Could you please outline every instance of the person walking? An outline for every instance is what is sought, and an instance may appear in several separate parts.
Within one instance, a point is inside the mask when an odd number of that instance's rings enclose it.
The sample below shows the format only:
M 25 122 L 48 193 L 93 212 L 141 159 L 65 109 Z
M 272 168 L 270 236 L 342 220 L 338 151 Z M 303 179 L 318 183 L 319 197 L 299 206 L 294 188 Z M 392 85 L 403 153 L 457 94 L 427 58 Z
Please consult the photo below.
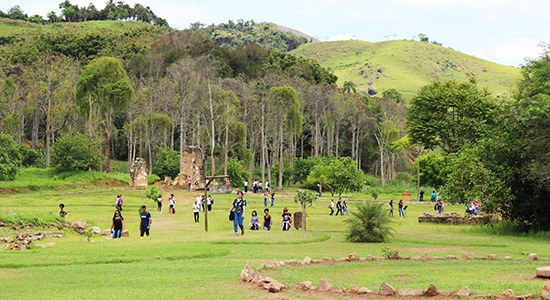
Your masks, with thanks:
M 274 207 L 274 199 L 275 195 L 274 191 L 271 195 L 271 207 Z
M 238 236 L 238 228 L 242 229 L 241 230 L 241 234 L 244 235 L 245 232 L 243 224 L 245 214 L 246 206 L 247 204 L 245 199 L 243 199 L 243 195 L 242 191 L 238 191 L 237 194 L 237 199 L 234 200 L 233 203 L 232 207 L 228 215 L 232 213 L 234 214 L 234 226 L 235 236 Z
M 393 213 L 394 208 L 393 205 L 393 200 L 390 200 L 389 204 L 390 208 L 389 214 L 387 215 L 391 216 L 395 215 Z
M 140 230 L 140 237 L 143 237 L 145 233 L 148 237 L 149 236 L 150 228 L 152 221 L 151 214 L 146 210 L 146 206 L 144 204 L 141 208 L 140 216 L 141 220 L 139 228 Z
M 330 206 L 328 206 L 331 211 L 329 215 L 333 215 L 334 213 L 334 209 L 335 205 L 333 200 L 331 198 L 331 203 L 328 205 Z
M 122 208 L 123 200 L 121 195 L 117 195 L 116 201 L 116 205 L 115 206 L 118 211 L 122 211 Z
M 187 178 L 188 191 L 190 191 L 191 186 L 192 182 L 192 180 L 190 176 Z
M 405 216 L 403 208 L 403 200 L 400 200 L 398 204 L 399 217 L 400 216 L 406 217 Z
M 211 211 L 212 210 L 212 206 L 214 201 L 211 195 L 209 194 L 207 198 L 207 207 L 208 211 Z
M 265 231 L 270 231 L 272 224 L 272 218 L 270 214 L 269 216 L 269 209 L 267 208 L 263 210 L 265 214 L 264 216 L 264 220 L 263 227 Z
M 117 210 L 114 214 L 112 221 L 112 225 L 110 230 L 113 239 L 118 238 L 120 238 L 123 230 L 124 230 L 124 219 L 121 214 L 121 212 Z
M 244 193 L 247 193 L 248 189 L 248 181 L 246 180 L 243 181 L 244 187 Z
M 320 198 L 322 195 L 322 187 L 320 183 L 318 183 L 317 186 L 318 197 Z
M 336 205 L 336 209 L 337 209 L 335 216 L 339 216 L 338 215 L 343 213 L 342 206 L 342 201 L 340 197 Z
M 283 231 L 287 231 L 291 230 L 292 216 L 288 211 L 288 208 L 285 207 L 283 211 L 282 217 L 281 228 Z
M 197 195 L 196 199 L 195 200 L 195 201 L 200 207 L 202 204 L 202 200 L 203 200 L 201 195 Z
M 431 202 L 436 202 L 436 193 L 434 189 L 431 194 Z
M 157 198 L 157 213 L 161 213 L 162 207 L 162 195 L 159 195 Z
M 175 200 L 174 194 L 171 194 L 171 195 L 169 199 L 169 214 L 174 214 L 174 210 Z
M 419 194 L 419 201 L 424 201 L 424 192 L 422 189 Z
M 348 207 L 346 200 L 344 200 L 342 206 L 342 216 L 344 215 L 344 211 L 348 217 L 349 216 Z
M 194 221 L 195 223 L 199 223 L 199 218 L 200 204 L 199 206 L 196 202 L 194 203 L 193 203 L 192 207 L 194 215 Z

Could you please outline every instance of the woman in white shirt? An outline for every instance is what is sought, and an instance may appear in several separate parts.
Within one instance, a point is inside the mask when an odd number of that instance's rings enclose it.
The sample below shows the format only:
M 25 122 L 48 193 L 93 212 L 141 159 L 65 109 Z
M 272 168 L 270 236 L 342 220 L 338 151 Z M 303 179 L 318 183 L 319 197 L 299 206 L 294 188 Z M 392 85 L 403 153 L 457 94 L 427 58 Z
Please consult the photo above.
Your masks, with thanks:
M 194 215 L 194 219 L 195 223 L 199 223 L 199 217 L 200 205 L 196 203 L 194 203 L 192 207 Z

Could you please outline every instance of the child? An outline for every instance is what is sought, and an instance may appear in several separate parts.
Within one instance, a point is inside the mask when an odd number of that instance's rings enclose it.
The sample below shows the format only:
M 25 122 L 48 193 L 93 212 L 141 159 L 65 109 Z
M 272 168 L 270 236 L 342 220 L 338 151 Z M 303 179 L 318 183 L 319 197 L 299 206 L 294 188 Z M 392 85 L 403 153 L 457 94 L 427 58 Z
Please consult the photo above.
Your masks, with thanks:
M 59 205 L 60 211 L 59 213 L 60 217 L 65 218 L 65 216 L 66 216 L 68 212 L 64 209 L 64 204 L 62 203 L 60 204 Z
M 274 205 L 274 199 L 275 193 L 272 193 L 271 196 L 271 207 L 275 206 Z
M 199 217 L 200 205 L 195 202 L 196 203 L 193 203 L 192 207 L 194 215 L 194 219 L 195 223 L 199 223 Z
M 283 231 L 287 231 L 291 230 L 292 217 L 290 213 L 288 213 L 288 209 L 285 207 L 283 211 L 281 227 Z
M 260 224 L 258 219 L 257 212 L 254 210 L 252 213 L 250 228 L 250 230 L 259 230 L 259 226 Z
M 157 213 L 161 213 L 162 207 L 162 195 L 159 195 L 157 199 L 157 205 L 158 205 L 157 209 Z
M 171 194 L 170 198 L 169 199 L 169 214 L 174 214 L 174 207 L 175 203 L 174 194 Z
M 264 210 L 265 215 L 264 218 L 264 230 L 269 231 L 270 231 L 272 224 L 272 219 L 270 215 L 269 214 L 269 209 L 267 208 L 265 209 Z

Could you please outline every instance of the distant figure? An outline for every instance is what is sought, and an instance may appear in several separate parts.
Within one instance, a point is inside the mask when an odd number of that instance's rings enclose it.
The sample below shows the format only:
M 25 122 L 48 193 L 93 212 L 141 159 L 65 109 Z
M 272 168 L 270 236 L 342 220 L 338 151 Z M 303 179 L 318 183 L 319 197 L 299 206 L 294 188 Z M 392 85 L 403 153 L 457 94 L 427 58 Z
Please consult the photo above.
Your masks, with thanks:
M 440 215 L 441 217 L 443 209 L 443 205 L 442 201 L 439 201 L 435 204 L 434 209 L 439 217 Z
M 212 210 L 212 206 L 214 201 L 211 195 L 208 195 L 207 200 L 207 207 L 208 211 L 211 211 Z
M 144 204 L 141 208 L 140 216 L 141 220 L 139 228 L 140 230 L 140 237 L 143 237 L 145 233 L 148 237 L 149 235 L 150 228 L 152 221 L 151 214 L 146 210 L 146 206 Z
M 230 180 L 228 177 L 226 180 L 226 185 L 229 186 L 230 184 Z
M 322 187 L 320 183 L 317 184 L 317 188 L 318 196 L 321 197 L 322 195 Z
M 342 209 L 342 202 L 341 198 L 339 198 L 337 203 L 336 206 L 337 211 L 336 212 L 335 216 L 337 216 L 343 212 Z
M 394 209 L 393 204 L 393 200 L 390 200 L 389 204 L 390 208 L 389 216 L 393 216 L 394 215 L 393 212 Z
M 174 194 L 171 194 L 171 195 L 169 199 L 169 214 L 174 214 L 174 210 L 175 200 Z
M 199 219 L 200 205 L 199 206 L 196 202 L 194 203 L 193 203 L 192 207 L 194 215 L 194 221 L 195 223 L 199 223 Z
M 264 199 L 264 207 L 267 207 L 268 199 L 268 195 L 269 195 L 267 191 L 264 191 L 264 195 L 263 193 Z
M 275 193 L 272 193 L 271 196 L 271 207 L 275 206 L 274 205 L 274 201 Z
M 250 226 L 250 230 L 259 230 L 260 224 L 258 219 L 257 212 L 254 210 L 252 213 Z
M 187 178 L 188 191 L 190 191 L 192 180 L 190 176 Z
M 419 194 L 419 201 L 424 201 L 424 192 L 422 189 Z
M 157 198 L 157 213 L 161 213 L 162 207 L 162 195 L 159 195 Z
M 433 192 L 432 190 L 431 197 L 431 202 L 436 202 L 436 194 L 435 189 Z
M 272 219 L 270 214 L 269 216 L 269 209 L 268 208 L 264 209 L 264 211 L 265 215 L 264 216 L 264 221 L 263 225 L 264 230 L 269 231 L 270 231 L 272 224 Z
M 117 210 L 114 214 L 112 221 L 112 225 L 110 231 L 112 233 L 112 237 L 113 239 L 122 237 L 121 236 L 121 234 L 124 229 L 124 219 L 121 214 L 121 212 Z
M 258 186 L 259 193 L 263 193 L 263 191 L 262 182 L 260 182 L 259 181 Z
M 117 195 L 116 201 L 116 205 L 115 206 L 118 211 L 122 211 L 122 208 L 123 200 L 121 195 Z
M 282 218 L 281 228 L 283 231 L 287 231 L 291 230 L 292 216 L 288 211 L 289 210 L 285 207 L 283 211 Z
M 65 207 L 63 203 L 62 203 L 60 204 L 59 205 L 60 210 L 59 212 L 59 216 L 63 218 L 65 218 L 65 217 L 67 214 L 68 212 L 63 208 Z
M 441 199 L 441 193 L 438 191 L 436 191 L 436 201 L 440 201 Z
M 405 214 L 403 208 L 403 200 L 400 200 L 398 204 L 399 217 L 400 216 L 406 217 L 405 216 Z
M 246 180 L 243 181 L 244 189 L 244 193 L 247 193 L 248 189 L 248 181 Z
M 348 217 L 349 215 L 348 208 L 346 200 L 344 200 L 342 204 L 342 216 L 344 215 L 344 211 L 347 215 Z
M 270 185 L 269 187 L 269 181 L 266 181 L 265 185 L 265 189 L 269 194 L 269 189 Z
M 328 206 L 331 211 L 329 215 L 333 215 L 334 213 L 334 209 L 335 205 L 333 200 L 331 198 L 331 203 L 328 205 L 330 206 Z
M 202 203 L 202 197 L 201 195 L 197 195 L 196 199 L 195 200 L 196 204 L 197 203 L 200 207 Z

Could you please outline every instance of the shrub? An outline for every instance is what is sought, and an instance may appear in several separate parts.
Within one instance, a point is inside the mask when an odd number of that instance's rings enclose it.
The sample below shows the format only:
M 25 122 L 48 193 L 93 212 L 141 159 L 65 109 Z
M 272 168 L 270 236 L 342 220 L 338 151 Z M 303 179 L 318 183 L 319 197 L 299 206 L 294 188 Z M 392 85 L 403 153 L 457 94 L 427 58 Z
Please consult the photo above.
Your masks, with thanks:
M 17 146 L 10 135 L 4 134 L 0 134 L 0 180 L 13 180 L 16 176 L 19 169 L 21 165 L 21 155 Z
M 352 242 L 372 243 L 375 242 L 385 242 L 390 239 L 394 230 L 391 226 L 391 220 L 387 213 L 386 209 L 384 207 L 384 203 L 379 203 L 365 202 L 357 206 L 357 212 L 352 212 L 351 218 L 344 220 L 349 226 L 348 232 L 346 236 L 346 240 Z
M 243 162 L 240 160 L 236 158 L 231 158 L 228 162 L 227 170 L 230 181 L 232 182 L 234 186 L 239 186 L 244 180 L 244 179 L 248 177 L 248 172 L 246 172 L 243 166 Z
M 173 179 L 176 178 L 179 173 L 180 157 L 179 152 L 171 149 L 167 147 L 159 147 L 157 153 L 155 157 L 155 161 L 153 165 L 153 173 L 157 175 L 161 178 L 164 178 L 165 176 L 169 176 Z
M 310 204 L 310 207 L 312 202 L 317 200 L 318 199 L 318 195 L 309 191 L 307 191 L 299 190 L 295 197 L 294 196 L 294 200 L 297 204 L 298 202 L 301 203 L 306 202 Z
M 159 189 L 157 186 L 151 185 L 153 186 L 148 186 L 146 190 L 146 198 L 153 201 L 157 202 L 158 197 L 160 193 Z
M 405 183 L 405 185 L 407 185 L 412 181 L 413 177 L 410 173 L 406 172 L 398 172 L 396 175 L 396 179 L 401 182 Z
M 62 170 L 86 170 L 90 169 L 99 170 L 104 158 L 103 154 L 101 152 L 101 142 L 98 140 L 93 140 L 86 135 L 77 132 L 73 134 L 66 134 L 59 137 L 52 146 L 52 152 L 51 157 L 52 165 Z
M 21 155 L 21 163 L 23 167 L 44 167 L 45 165 L 45 157 L 43 152 L 36 150 L 26 146 L 19 146 L 19 151 Z
M 377 200 L 379 193 L 377 189 L 372 189 L 371 192 L 371 194 L 374 200 Z

